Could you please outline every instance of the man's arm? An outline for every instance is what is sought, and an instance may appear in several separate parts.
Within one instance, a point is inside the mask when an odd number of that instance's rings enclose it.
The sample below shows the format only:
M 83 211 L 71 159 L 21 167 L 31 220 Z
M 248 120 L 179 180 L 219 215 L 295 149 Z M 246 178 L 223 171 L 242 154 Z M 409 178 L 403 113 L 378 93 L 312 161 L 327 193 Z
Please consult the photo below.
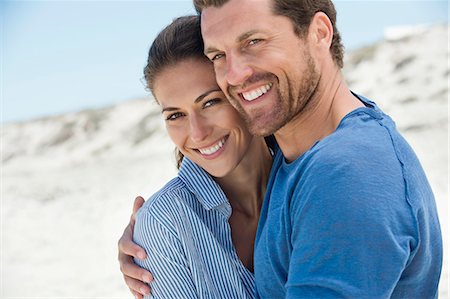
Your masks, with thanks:
M 143 248 L 142 248 L 133 242 L 133 232 L 136 214 L 139 209 L 143 204 L 144 200 L 141 196 L 137 196 L 134 202 L 132 215 L 129 223 L 125 229 L 123 234 L 119 240 L 118 245 L 118 258 L 120 266 L 120 270 L 123 274 L 125 282 L 134 296 L 139 299 L 142 299 L 144 295 L 150 294 L 150 287 L 145 283 L 150 283 L 153 279 L 152 273 L 136 265 L 133 260 L 133 256 L 142 260 L 146 258 L 147 256 Z
M 153 298 L 177 298 L 194 299 L 199 297 L 198 291 L 192 273 L 189 262 L 186 256 L 185 245 L 173 229 L 171 221 L 165 223 L 166 217 L 162 222 L 160 216 L 163 212 L 160 206 L 144 207 L 137 215 L 133 235 L 134 241 L 145 249 L 148 254 L 146 259 L 140 259 L 134 258 L 136 263 L 147 270 L 151 270 L 155 278 L 151 285 Z M 163 198 L 162 203 L 168 200 L 170 198 Z

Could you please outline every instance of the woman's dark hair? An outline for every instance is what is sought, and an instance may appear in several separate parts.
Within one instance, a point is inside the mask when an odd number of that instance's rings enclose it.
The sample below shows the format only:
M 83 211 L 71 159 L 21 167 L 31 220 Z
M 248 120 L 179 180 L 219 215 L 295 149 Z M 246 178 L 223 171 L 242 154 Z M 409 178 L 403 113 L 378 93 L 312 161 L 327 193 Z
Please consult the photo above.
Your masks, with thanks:
M 154 92 L 154 82 L 156 77 L 165 69 L 187 59 L 193 58 L 208 61 L 207 57 L 203 53 L 204 49 L 200 26 L 200 17 L 196 15 L 178 17 L 173 22 L 160 32 L 151 45 L 148 55 L 147 64 L 144 69 L 144 76 L 147 87 L 158 102 Z M 177 168 L 179 169 L 184 155 L 177 149 L 175 149 Z
M 161 31 L 151 45 L 148 55 L 147 64 L 144 70 L 144 77 L 148 88 L 154 96 L 154 81 L 156 77 L 163 70 L 168 67 L 190 58 L 195 58 L 203 60 L 208 60 L 203 52 L 204 48 L 200 26 L 200 17 L 196 15 L 178 17 L 169 25 Z

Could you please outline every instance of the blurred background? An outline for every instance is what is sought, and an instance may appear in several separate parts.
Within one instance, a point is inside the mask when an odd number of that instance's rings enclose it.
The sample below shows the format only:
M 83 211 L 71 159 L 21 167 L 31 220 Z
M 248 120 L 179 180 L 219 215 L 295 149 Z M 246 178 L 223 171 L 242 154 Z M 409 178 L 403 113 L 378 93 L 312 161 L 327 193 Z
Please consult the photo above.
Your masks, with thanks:
M 122 280 L 117 261 L 117 242 L 129 218 L 135 195 L 148 197 L 176 173 L 173 156 L 173 146 L 166 136 L 159 111 L 141 81 L 149 47 L 156 34 L 177 16 L 195 13 L 190 1 L 0 1 L 0 55 L 1 187 L 0 298 L 133 298 Z M 444 237 L 450 233 L 448 185 L 449 153 L 448 126 L 449 104 L 449 9 L 447 1 L 335 1 L 338 14 L 338 23 L 346 48 L 345 75 L 352 90 L 371 98 L 396 121 L 398 127 L 416 151 L 425 169 L 435 194 Z M 449 261 L 446 255 L 440 286 L 440 298 L 450 298 Z M 448 238 L 444 238 L 445 254 L 450 248 Z

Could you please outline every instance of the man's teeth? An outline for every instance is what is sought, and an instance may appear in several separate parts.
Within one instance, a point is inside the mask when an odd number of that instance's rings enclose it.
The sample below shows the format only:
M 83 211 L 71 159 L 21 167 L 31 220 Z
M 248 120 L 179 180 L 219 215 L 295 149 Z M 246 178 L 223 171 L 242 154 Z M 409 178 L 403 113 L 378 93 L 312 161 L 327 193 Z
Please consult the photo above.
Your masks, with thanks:
M 216 145 L 209 147 L 210 148 L 199 149 L 200 153 L 204 155 L 211 155 L 218 151 L 221 147 L 222 148 L 225 142 L 225 138 L 221 139 Z
M 268 92 L 272 86 L 272 82 L 251 91 L 242 93 L 243 96 L 245 100 L 250 101 L 252 101 L 258 98 L 262 95 Z

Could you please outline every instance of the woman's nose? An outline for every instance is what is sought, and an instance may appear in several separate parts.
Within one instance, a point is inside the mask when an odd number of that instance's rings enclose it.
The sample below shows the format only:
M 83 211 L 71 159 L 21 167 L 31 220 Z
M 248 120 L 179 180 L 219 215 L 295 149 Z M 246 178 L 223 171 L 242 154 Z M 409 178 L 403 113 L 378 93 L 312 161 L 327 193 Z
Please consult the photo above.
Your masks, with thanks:
M 191 140 L 197 143 L 204 141 L 208 136 L 212 130 L 211 126 L 209 125 L 207 120 L 203 117 L 198 115 L 195 115 L 190 117 L 190 136 Z

